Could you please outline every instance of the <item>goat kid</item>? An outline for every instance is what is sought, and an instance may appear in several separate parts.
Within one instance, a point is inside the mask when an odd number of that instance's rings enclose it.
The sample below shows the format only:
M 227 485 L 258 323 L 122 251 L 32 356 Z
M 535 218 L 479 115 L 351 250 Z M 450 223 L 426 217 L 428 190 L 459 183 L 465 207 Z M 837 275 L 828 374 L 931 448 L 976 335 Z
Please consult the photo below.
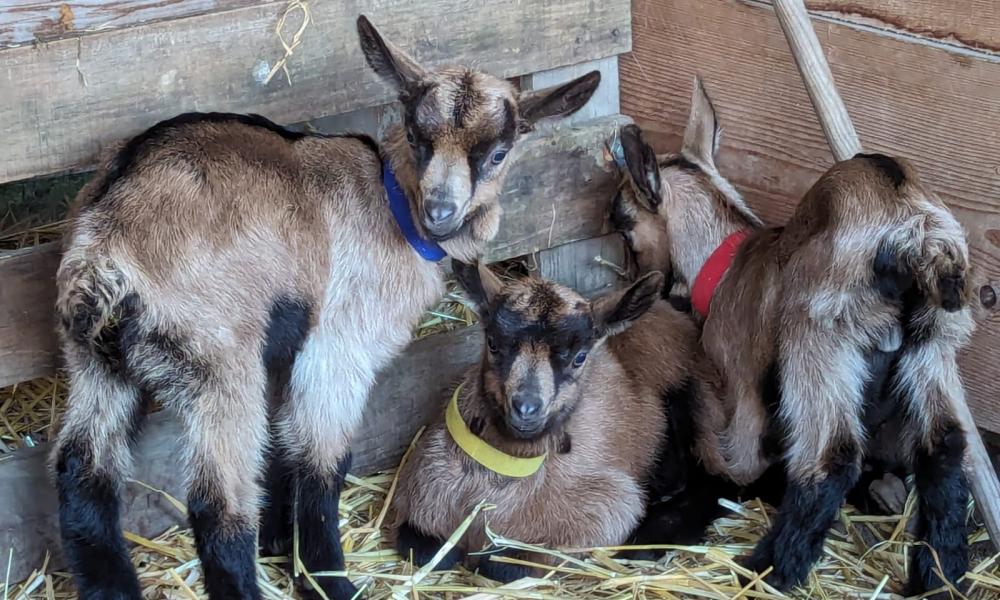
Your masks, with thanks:
M 308 571 L 339 571 L 345 568 L 338 530 L 338 499 L 351 459 L 348 447 L 376 373 L 406 344 L 417 318 L 443 291 L 441 256 L 473 260 L 498 230 L 498 197 L 515 141 L 540 118 L 568 115 L 584 105 L 600 82 L 596 71 L 555 89 L 519 94 L 508 82 L 465 67 L 428 70 L 383 38 L 365 17 L 358 18 L 358 32 L 367 63 L 398 90 L 406 115 L 382 149 L 365 136 L 325 136 L 292 132 L 256 115 L 186 114 L 153 126 L 106 157 L 97 175 L 77 197 L 57 279 L 59 332 L 71 383 L 69 406 L 53 453 L 64 547 L 82 598 L 141 598 L 140 590 L 119 526 L 119 496 L 147 400 L 155 400 L 179 413 L 186 430 L 184 467 L 190 471 L 188 509 L 210 597 L 259 597 L 255 567 L 265 468 L 268 495 L 259 542 L 272 553 L 289 552 L 293 519 L 298 520 L 300 559 Z M 318 583 L 328 598 L 352 598 L 356 588 L 344 577 L 326 577 Z
M 749 557 L 748 566 L 759 571 L 773 564 L 769 582 L 782 589 L 801 583 L 821 553 L 823 540 L 849 490 L 858 479 L 870 431 L 893 418 L 905 423 L 901 442 L 915 471 L 919 499 L 918 534 L 925 543 L 912 551 L 910 587 L 915 594 L 942 586 L 931 549 L 940 557 L 944 578 L 954 584 L 967 568 L 965 521 L 968 492 L 963 473 L 964 434 L 950 408 L 950 397 L 964 394 L 955 355 L 973 331 L 971 279 L 964 231 L 943 203 L 922 186 L 909 162 L 880 155 L 859 155 L 828 170 L 808 192 L 785 227 L 766 229 L 714 166 L 720 130 L 711 102 L 698 79 L 680 155 L 657 157 L 633 125 L 621 132 L 629 182 L 616 202 L 615 217 L 642 265 L 667 270 L 691 288 L 693 306 L 703 319 L 702 348 L 726 381 L 721 410 L 704 412 L 722 419 L 699 423 L 700 455 L 710 470 L 744 483 L 757 478 L 770 463 L 782 460 L 789 484 L 774 525 Z
M 616 546 L 631 540 L 639 544 L 698 539 L 717 510 L 724 483 L 703 475 L 690 452 L 694 416 L 704 397 L 712 393 L 696 357 L 698 331 L 695 322 L 660 299 L 663 276 L 650 272 L 623 291 L 611 292 L 591 302 L 562 285 L 535 278 L 503 283 L 484 266 L 455 265 L 455 272 L 477 306 L 486 340 L 481 363 L 467 372 L 443 418 L 427 428 L 399 475 L 393 528 L 400 554 L 424 565 L 482 500 L 496 507 L 477 518 L 439 567 L 449 568 L 466 555 L 470 567 L 495 580 L 510 581 L 529 574 L 529 569 L 468 555 L 489 545 L 485 526 L 505 537 L 552 547 Z M 643 521 L 648 499 L 655 500 L 650 519 Z

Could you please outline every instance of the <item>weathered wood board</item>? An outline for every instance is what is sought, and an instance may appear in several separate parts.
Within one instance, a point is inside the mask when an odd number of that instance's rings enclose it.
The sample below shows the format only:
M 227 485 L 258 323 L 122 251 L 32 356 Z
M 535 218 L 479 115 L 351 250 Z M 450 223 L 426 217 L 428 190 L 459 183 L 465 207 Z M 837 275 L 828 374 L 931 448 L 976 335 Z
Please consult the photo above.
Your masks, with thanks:
M 718 0 L 635 0 L 633 52 L 620 59 L 623 112 L 632 116 L 664 149 L 676 149 L 687 115 L 693 76 L 702 74 L 721 118 L 723 132 L 719 166 L 768 222 L 779 223 L 788 217 L 797 200 L 833 161 L 773 12 L 767 8 Z M 947 202 L 967 229 L 976 267 L 991 281 L 1000 281 L 1000 137 L 993 125 L 1000 120 L 1000 63 L 975 59 L 967 55 L 827 22 L 813 21 L 839 88 L 866 150 L 903 156 L 915 162 L 926 183 Z M 961 358 L 972 409 L 981 427 L 1000 432 L 1000 363 L 994 355 L 1000 344 L 1000 314 L 995 312 L 980 325 L 970 347 Z
M 53 312 L 56 294 L 55 275 L 59 259 L 58 244 L 48 244 L 39 247 L 0 255 L 0 387 L 52 373 L 56 366 L 56 356 L 57 350 Z
M 876 28 L 985 52 L 1000 53 L 1000 4 L 994 0 L 806 0 L 806 6 L 811 12 L 852 24 Z
M 464 371 L 479 359 L 482 344 L 479 326 L 431 336 L 415 342 L 380 376 L 370 398 L 363 424 L 353 443 L 354 474 L 364 475 L 394 466 L 420 427 L 436 416 L 446 400 L 448 392 Z M 63 564 L 58 541 L 58 500 L 46 470 L 47 447 L 20 450 L 8 461 L 0 465 L 0 552 L 6 559 L 9 547 L 15 549 L 10 581 L 19 581 L 42 563 L 46 549 L 54 554 L 50 568 L 60 568 Z M 156 413 L 148 419 L 136 448 L 134 479 L 184 501 L 186 484 L 176 461 L 184 435 L 180 422 L 171 413 Z M 124 529 L 145 536 L 156 536 L 173 524 L 184 524 L 184 517 L 161 495 L 135 483 L 130 483 L 125 492 L 122 517 Z
M 501 201 L 505 211 L 498 236 L 487 253 L 488 260 L 499 261 L 558 245 L 608 233 L 607 208 L 619 179 L 614 165 L 605 160 L 604 143 L 627 118 L 613 116 L 574 126 L 563 126 L 534 132 L 521 142 L 515 153 Z M 58 260 L 58 245 L 48 245 L 22 251 L 0 260 L 0 387 L 53 372 L 55 365 L 54 323 L 52 310 L 55 296 L 54 275 Z
M 255 4 L 255 0 L 119 0 L 112 2 L 105 0 L 84 0 L 64 2 L 57 0 L 5 0 L 0 15 L 0 47 L 47 41 L 104 30 L 124 28 L 147 22 L 184 17 Z
M 615 268 L 628 269 L 629 261 L 628 251 L 621 235 L 617 233 L 569 243 L 540 251 L 534 256 L 539 273 L 543 278 L 557 281 L 570 287 L 585 296 L 592 296 L 601 294 L 624 285 L 626 281 Z M 605 262 L 598 262 L 598 258 Z
M 404 0 L 390 0 L 363 7 L 347 0 L 310 3 L 312 19 L 288 64 L 292 85 L 281 72 L 264 84 L 269 69 L 285 54 L 273 29 L 288 4 L 282 1 L 96 33 L 44 44 L 0 50 L 0 123 L 4 124 L 4 142 L 0 157 L 0 183 L 92 164 L 102 144 L 132 135 L 160 120 L 188 110 L 257 112 L 284 124 L 386 103 L 394 94 L 365 64 L 357 39 L 355 20 L 359 11 L 365 11 L 385 35 L 430 67 L 460 59 L 504 78 L 619 54 L 630 49 L 630 13 L 628 0 L 539 2 L 500 0 L 485 10 L 471 10 L 462 0 L 436 0 L 414 3 Z M 294 16 L 286 26 L 288 39 L 299 26 Z M 446 19 L 449 27 L 437 26 Z

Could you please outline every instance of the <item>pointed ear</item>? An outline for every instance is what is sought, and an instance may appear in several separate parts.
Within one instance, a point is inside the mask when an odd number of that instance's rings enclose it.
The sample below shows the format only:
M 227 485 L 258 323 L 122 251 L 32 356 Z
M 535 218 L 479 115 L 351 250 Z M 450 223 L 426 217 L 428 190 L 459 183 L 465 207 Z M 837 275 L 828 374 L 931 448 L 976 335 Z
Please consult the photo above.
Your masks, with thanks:
M 631 124 L 623 127 L 620 133 L 622 147 L 627 168 L 633 188 L 640 200 L 644 200 L 650 208 L 655 210 L 662 201 L 660 172 L 656 155 L 652 148 L 642 140 L 641 131 L 638 126 Z
M 585 105 L 599 86 L 601 79 L 600 71 L 592 71 L 576 79 L 564 84 L 535 91 L 523 92 L 519 99 L 519 109 L 522 125 L 522 131 L 527 131 L 539 120 L 550 117 L 564 117 L 572 114 Z
M 458 281 L 466 291 L 470 299 L 476 304 L 478 313 L 482 316 L 490 305 L 493 299 L 501 290 L 503 285 L 499 278 L 484 264 L 478 261 L 474 264 L 469 264 L 453 259 L 452 264 L 452 269 Z
M 365 16 L 361 15 L 357 21 L 357 26 L 361 47 L 368 65 L 382 78 L 396 87 L 398 91 L 404 92 L 416 86 L 427 77 L 428 72 L 409 56 L 393 44 L 385 40 L 374 26 Z
M 695 77 L 694 86 L 688 122 L 684 133 L 682 152 L 709 165 L 714 166 L 714 158 L 717 153 L 721 131 L 713 104 L 705 89 L 704 85 L 700 77 Z
M 664 280 L 663 274 L 658 271 L 653 271 L 642 277 L 625 290 L 608 294 L 594 301 L 592 307 L 595 323 L 601 336 L 614 335 L 623 331 L 652 307 L 655 301 L 661 297 Z

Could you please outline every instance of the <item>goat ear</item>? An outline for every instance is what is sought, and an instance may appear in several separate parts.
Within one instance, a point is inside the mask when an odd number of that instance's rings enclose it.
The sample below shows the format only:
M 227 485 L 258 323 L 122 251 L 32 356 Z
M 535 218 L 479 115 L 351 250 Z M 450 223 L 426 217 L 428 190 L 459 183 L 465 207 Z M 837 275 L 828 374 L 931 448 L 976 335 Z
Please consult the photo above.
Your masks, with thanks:
M 696 77 L 694 83 L 689 118 L 684 134 L 682 151 L 691 157 L 699 160 L 705 164 L 714 166 L 714 158 L 718 149 L 721 132 L 715 109 L 700 77 Z
M 466 291 L 469 297 L 476 305 L 481 315 L 488 308 L 493 298 L 502 290 L 502 283 L 496 275 L 484 264 L 478 261 L 473 265 L 452 259 L 452 269 L 458 281 Z
M 357 21 L 357 26 L 361 47 L 368 65 L 382 78 L 396 86 L 400 92 L 404 92 L 420 84 L 429 73 L 407 54 L 390 42 L 384 39 L 374 25 L 362 14 Z
M 647 205 L 655 209 L 662 202 L 660 173 L 656 155 L 652 148 L 642 140 L 641 131 L 638 126 L 631 124 L 622 128 L 620 135 L 625 161 L 633 188 L 640 199 L 645 199 Z
M 595 323 L 601 336 L 614 335 L 623 331 L 651 308 L 655 301 L 661 297 L 664 281 L 664 275 L 658 271 L 654 271 L 647 274 L 635 282 L 626 290 L 605 295 L 595 301 L 593 305 L 593 311 Z
M 535 123 L 542 119 L 550 117 L 564 117 L 572 114 L 585 105 L 592 96 L 600 84 L 601 76 L 600 71 L 592 71 L 582 76 L 565 84 L 534 91 L 520 93 L 519 108 L 522 131 L 530 130 Z

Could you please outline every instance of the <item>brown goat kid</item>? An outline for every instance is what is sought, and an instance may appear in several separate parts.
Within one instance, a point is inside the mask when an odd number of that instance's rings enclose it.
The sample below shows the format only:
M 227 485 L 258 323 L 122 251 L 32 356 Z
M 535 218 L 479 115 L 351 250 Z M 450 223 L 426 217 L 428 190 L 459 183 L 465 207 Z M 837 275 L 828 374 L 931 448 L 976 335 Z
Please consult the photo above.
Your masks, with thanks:
M 697 356 L 698 329 L 693 320 L 660 299 L 663 275 L 650 272 L 624 291 L 612 292 L 590 303 L 569 288 L 533 277 L 504 284 L 486 268 L 455 263 L 456 273 L 478 307 L 486 339 L 481 363 L 467 372 L 452 407 L 473 436 L 506 455 L 522 459 L 544 456 L 532 469 L 515 475 L 478 459 L 445 418 L 428 427 L 400 473 L 394 507 L 396 544 L 402 555 L 424 565 L 482 500 L 496 506 L 474 521 L 454 550 L 437 566 L 448 568 L 468 553 L 488 547 L 486 527 L 505 537 L 552 547 L 620 546 L 631 538 L 638 544 L 699 539 L 708 521 L 718 513 L 717 499 L 726 485 L 700 472 L 692 455 L 693 414 L 712 392 Z M 469 555 L 469 566 L 494 579 L 508 582 L 530 573 L 523 567 Z M 647 520 L 647 499 L 655 503 Z
M 140 589 L 119 528 L 120 494 L 147 399 L 177 411 L 186 427 L 185 453 L 176 463 L 190 472 L 189 513 L 210 597 L 259 597 L 255 563 L 258 541 L 271 552 L 289 552 L 294 518 L 300 531 L 298 555 L 309 572 L 344 569 L 338 526 L 338 496 L 350 463 L 349 445 L 376 373 L 404 347 L 419 316 L 444 291 L 440 259 L 445 253 L 472 261 L 498 230 L 498 198 L 515 140 L 539 118 L 568 115 L 586 103 L 600 81 L 596 72 L 552 90 L 521 94 L 506 81 L 461 66 L 428 71 L 384 39 L 363 16 L 357 20 L 360 40 L 368 65 L 397 89 L 407 115 L 383 149 L 364 136 L 325 136 L 292 132 L 255 115 L 188 114 L 160 123 L 117 149 L 77 198 L 57 282 L 61 341 L 71 382 L 69 405 L 54 452 L 63 543 L 82 598 L 141 598 Z M 322 577 L 319 583 L 328 598 L 351 598 L 356 589 L 345 577 Z M 259 527 L 266 470 L 266 504 L 263 525 Z
M 965 435 L 951 411 L 949 397 L 964 394 L 955 356 L 973 329 L 967 243 L 962 228 L 943 203 L 923 187 L 908 162 L 880 155 L 861 155 L 833 166 L 814 184 L 784 227 L 764 228 L 714 166 L 720 131 L 712 104 L 698 80 L 680 155 L 657 157 L 632 126 L 621 132 L 629 179 L 616 203 L 615 218 L 644 268 L 663 269 L 691 288 L 693 305 L 704 320 L 702 346 L 725 382 L 722 405 L 699 427 L 700 456 L 710 471 L 747 483 L 760 475 L 772 463 L 783 464 L 789 483 L 775 523 L 748 560 L 748 566 L 759 571 L 774 565 L 769 581 L 783 589 L 802 582 L 821 553 L 823 541 L 847 493 L 857 480 L 869 443 L 868 434 L 890 419 L 901 420 L 903 433 L 899 441 L 914 471 L 919 499 L 918 533 L 925 544 L 911 550 L 910 591 L 921 592 L 941 587 L 932 549 L 940 559 L 944 578 L 954 584 L 967 568 L 965 518 L 968 493 L 962 469 Z M 723 243 L 731 244 L 732 264 L 709 259 Z M 714 291 L 702 271 L 718 278 Z

